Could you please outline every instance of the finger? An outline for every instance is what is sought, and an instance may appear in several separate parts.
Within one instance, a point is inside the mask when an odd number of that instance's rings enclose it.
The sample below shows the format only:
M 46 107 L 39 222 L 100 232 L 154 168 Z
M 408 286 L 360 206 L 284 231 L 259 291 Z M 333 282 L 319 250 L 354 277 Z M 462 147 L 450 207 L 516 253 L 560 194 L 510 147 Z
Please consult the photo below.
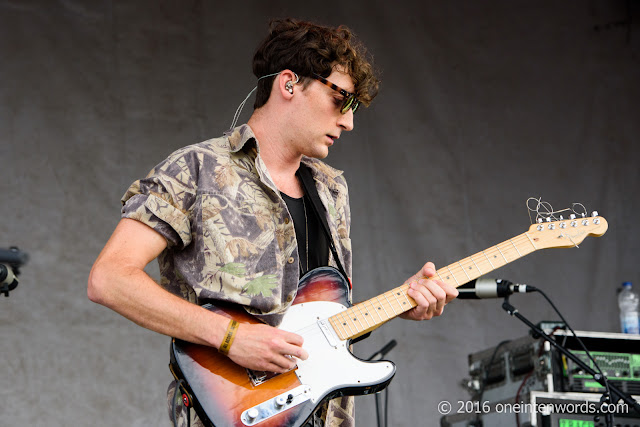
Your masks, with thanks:
M 443 311 L 444 307 L 446 303 L 447 295 L 444 289 L 436 282 L 432 280 L 429 280 L 424 283 L 425 288 L 430 292 L 435 299 L 434 310 L 434 315 L 440 315 Z
M 418 283 L 414 281 L 409 283 L 409 288 L 407 293 L 414 301 L 417 305 L 412 309 L 416 314 L 420 311 L 424 311 L 426 306 L 428 306 L 428 303 L 422 294 L 418 289 Z
M 264 368 L 259 369 L 269 372 L 281 373 L 279 374 L 285 373 L 291 370 L 293 368 L 286 365 L 286 362 L 282 363 L 286 366 L 282 366 L 278 363 L 272 362 L 268 362 L 264 367 Z
M 424 277 L 431 277 L 435 275 L 436 271 L 434 263 L 430 262 L 427 262 L 422 268 L 419 274 Z
M 428 262 L 416 273 L 407 279 L 404 283 L 406 284 L 410 284 L 411 282 L 419 280 L 428 277 L 433 273 L 436 272 L 429 267 L 433 265 L 433 264 L 429 262 Z
M 416 308 L 416 313 L 422 318 L 428 319 L 432 317 L 432 312 L 434 311 L 437 300 L 427 288 L 422 283 L 418 282 L 411 282 L 410 288 L 413 292 L 412 296 L 418 305 Z
M 304 342 L 304 339 L 301 335 L 294 333 L 280 330 L 281 334 L 282 332 L 282 337 L 285 342 L 298 346 L 302 346 Z
M 414 320 L 422 320 L 425 316 L 427 312 L 428 308 L 428 303 L 421 294 L 417 291 L 411 291 L 413 292 L 409 295 L 413 298 L 417 305 L 410 310 L 406 313 L 406 317 L 410 318 Z
M 304 338 L 300 335 L 291 332 L 281 331 L 285 334 L 283 335 L 284 343 L 283 351 L 285 354 L 289 354 L 305 361 L 308 357 L 308 353 L 302 348 L 304 342 Z
M 308 353 L 305 349 L 301 348 L 303 347 L 287 344 L 282 349 L 283 354 L 289 355 L 297 358 L 301 360 L 306 360 L 308 357 Z
M 445 298 L 445 305 L 454 299 L 458 296 L 459 292 L 456 287 L 442 281 L 433 279 L 430 281 L 434 283 L 444 292 Z
M 297 365 L 296 360 L 286 355 L 277 355 L 272 361 L 273 364 L 277 366 L 280 370 L 274 372 L 286 372 L 292 369 Z
M 442 286 L 442 289 L 446 292 L 447 296 L 446 304 L 447 303 L 449 303 L 459 295 L 459 292 L 455 287 L 443 282 L 441 286 Z

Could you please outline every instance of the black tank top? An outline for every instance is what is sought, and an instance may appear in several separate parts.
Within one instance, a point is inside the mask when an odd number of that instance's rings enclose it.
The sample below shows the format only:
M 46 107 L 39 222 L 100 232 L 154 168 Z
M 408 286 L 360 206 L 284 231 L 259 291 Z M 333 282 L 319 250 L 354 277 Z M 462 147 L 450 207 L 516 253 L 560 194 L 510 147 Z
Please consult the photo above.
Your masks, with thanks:
M 300 277 L 310 270 L 319 267 L 328 265 L 328 260 L 329 246 L 326 235 L 323 230 L 311 201 L 306 194 L 301 198 L 293 198 L 281 192 L 281 194 L 288 208 L 293 220 L 298 245 L 300 273 Z

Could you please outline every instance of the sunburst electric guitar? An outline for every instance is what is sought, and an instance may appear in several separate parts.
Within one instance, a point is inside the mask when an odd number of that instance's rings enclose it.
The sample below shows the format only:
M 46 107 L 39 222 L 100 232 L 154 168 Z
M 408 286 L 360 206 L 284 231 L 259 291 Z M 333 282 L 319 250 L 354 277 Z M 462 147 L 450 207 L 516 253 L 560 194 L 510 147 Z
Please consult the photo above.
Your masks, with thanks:
M 176 379 L 182 379 L 182 389 L 205 424 L 221 427 L 265 426 L 301 426 L 324 401 L 337 396 L 370 394 L 383 389 L 389 384 L 395 373 L 395 365 L 389 361 L 367 362 L 357 358 L 349 351 L 349 342 L 416 306 L 415 301 L 407 295 L 408 285 L 403 285 L 366 301 L 349 307 L 347 302 L 348 285 L 336 269 L 324 266 L 307 273 L 300 281 L 297 296 L 279 328 L 302 335 L 309 356 L 307 360 L 299 360 L 295 369 L 283 374 L 253 371 L 239 366 L 213 348 L 172 339 L 170 368 Z M 540 249 L 574 247 L 589 235 L 602 236 L 609 226 L 603 217 L 591 217 L 533 224 L 527 232 L 438 270 L 435 278 L 457 287 L 535 251 Z M 243 323 L 259 323 L 243 310 L 219 306 L 207 305 L 209 309 Z

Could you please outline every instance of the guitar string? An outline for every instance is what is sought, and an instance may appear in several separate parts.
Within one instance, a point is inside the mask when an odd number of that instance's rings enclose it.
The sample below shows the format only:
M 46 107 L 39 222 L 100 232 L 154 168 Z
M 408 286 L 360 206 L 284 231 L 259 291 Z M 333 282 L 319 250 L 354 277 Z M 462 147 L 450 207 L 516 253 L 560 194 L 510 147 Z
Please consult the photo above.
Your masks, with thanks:
M 457 275 L 464 273 L 468 280 L 464 280 L 464 284 L 471 279 L 467 270 L 472 271 L 474 267 L 480 275 L 485 274 L 537 250 L 527 233 L 522 234 L 465 258 L 455 263 L 438 270 L 435 276 L 441 280 L 448 281 L 446 277 L 452 277 L 457 281 Z M 404 311 L 402 305 L 396 298 L 399 293 L 406 298 L 405 292 L 408 288 L 407 284 L 401 286 L 382 295 L 392 295 L 396 301 L 399 308 Z M 375 303 L 370 299 L 353 307 L 348 313 L 355 312 L 353 309 L 357 307 L 358 311 L 362 314 L 360 306 L 366 307 L 367 303 L 375 308 Z M 494 266 L 490 259 L 492 255 L 497 260 L 501 259 L 496 256 L 497 252 L 503 258 L 504 264 L 498 266 Z M 383 307 L 386 305 L 378 300 L 378 304 Z M 449 270 L 449 275 L 445 275 L 444 269 Z M 389 301 L 387 304 L 393 309 L 393 305 Z M 346 317 L 346 313 L 341 316 L 344 320 Z M 356 315 L 356 321 L 361 322 Z M 508 255 L 511 260 L 504 257 Z M 503 250 L 499 250 L 502 245 Z M 383 323 L 382 318 L 379 322 Z M 519 251 L 523 250 L 524 254 Z
M 487 263 L 481 259 L 476 262 L 473 257 L 480 257 L 481 254 L 485 256 L 490 267 L 485 270 L 486 273 L 495 269 L 486 254 L 493 255 L 498 250 L 502 256 L 503 252 L 497 247 L 501 245 L 506 246 L 503 251 L 508 254 L 515 249 L 517 255 L 510 261 L 505 259 L 505 265 L 522 257 L 524 255 L 519 251 L 517 244 L 521 245 L 528 242 L 533 247 L 533 251 L 537 250 L 525 233 L 520 235 L 485 250 L 461 260 L 449 266 L 443 267 L 450 271 L 450 276 L 454 276 L 462 272 L 470 279 L 466 270 L 461 264 L 467 264 L 471 263 L 474 265 L 468 265 L 472 270 L 474 266 L 480 275 L 484 274 L 480 266 Z M 351 324 L 351 320 L 347 319 L 347 314 L 355 313 L 356 309 L 361 313 L 359 317 L 356 313 L 354 321 L 360 322 L 360 327 L 354 324 L 359 332 L 366 329 L 359 318 L 363 316 L 365 320 L 368 324 L 367 318 L 362 315 L 362 306 L 368 311 L 372 311 L 366 307 L 367 303 L 375 310 L 375 303 L 370 299 L 356 305 L 344 312 L 339 314 L 343 321 L 347 320 Z M 405 311 L 403 305 L 397 299 L 398 294 L 402 295 L 408 300 L 405 290 L 409 288 L 406 284 L 385 293 L 394 297 L 400 310 Z M 443 274 L 440 269 L 435 275 L 442 280 Z M 375 323 L 381 324 L 390 319 L 390 317 L 384 321 L 380 316 L 380 321 Z M 384 307 L 384 303 L 380 302 L 378 296 L 378 305 Z M 392 303 L 387 304 L 393 309 Z M 529 253 L 528 251 L 525 255 Z M 376 321 L 372 318 L 374 322 Z
M 549 218 L 555 221 L 560 219 L 555 215 L 564 212 L 570 211 L 579 216 L 585 217 L 588 211 L 582 203 L 572 203 L 571 208 L 567 208 L 555 211 L 550 203 L 541 200 L 541 197 L 536 199 L 537 198 L 529 197 L 525 203 L 527 208 L 531 223 L 535 223 L 538 219 L 545 219 Z M 532 212 L 536 212 L 536 217 L 535 221 L 531 217 Z M 536 201 L 535 207 L 530 206 L 532 201 Z
M 451 281 L 446 277 L 452 277 L 457 282 L 456 275 L 463 273 L 470 280 L 469 272 L 473 272 L 474 266 L 480 276 L 516 260 L 538 249 L 526 232 L 437 270 L 434 276 L 443 281 Z M 351 324 L 356 328 L 356 334 L 372 327 L 366 316 L 370 312 L 377 312 L 379 320 L 375 320 L 373 315 L 369 317 L 372 321 L 374 326 L 380 325 L 392 318 L 386 310 L 387 306 L 394 311 L 394 316 L 398 315 L 393 305 L 389 300 L 388 296 L 393 296 L 401 313 L 406 311 L 403 303 L 398 300 L 397 295 L 402 295 L 413 307 L 413 304 L 406 293 L 409 284 L 404 284 L 378 296 L 353 306 L 348 309 L 330 316 L 329 320 L 334 319 L 338 324 L 342 322 L 343 326 Z M 490 255 L 498 261 L 497 252 L 503 259 L 505 264 L 495 267 L 491 261 Z M 315 326 L 311 326 L 299 330 L 303 333 L 313 327 L 314 334 L 322 333 Z M 380 312 L 380 308 L 384 309 L 387 318 L 383 319 Z M 359 326 L 351 321 L 351 315 L 355 315 L 353 322 L 359 322 Z M 386 304 L 380 300 L 380 296 L 385 296 Z M 510 261 L 504 255 L 514 256 Z M 450 274 L 445 276 L 445 268 Z M 523 247 L 531 245 L 531 249 Z M 367 323 L 366 327 L 361 319 Z M 525 253 L 520 253 L 521 248 Z M 481 269 L 484 265 L 486 270 Z M 499 249 L 502 245 L 503 250 Z M 511 253 L 515 250 L 516 254 Z
M 435 276 L 441 280 L 448 281 L 445 277 L 452 277 L 457 283 L 457 275 L 463 272 L 468 279 L 463 282 L 465 283 L 471 279 L 466 269 L 467 266 L 470 271 L 475 267 L 480 276 L 516 260 L 537 250 L 538 250 L 528 233 L 526 232 L 521 234 L 461 260 L 455 263 L 438 270 Z M 405 284 L 383 294 L 387 300 L 387 305 L 394 311 L 393 304 L 388 300 L 387 295 L 393 295 L 401 312 L 404 312 L 402 305 L 397 299 L 397 295 L 400 294 L 408 300 L 406 292 L 409 286 Z M 362 313 L 361 306 L 370 312 L 371 310 L 366 308 L 367 303 L 375 310 L 376 305 L 371 298 L 349 309 L 345 312 L 340 314 L 344 324 L 347 319 L 349 324 L 351 321 L 347 318 L 347 314 L 355 313 L 356 308 Z M 494 260 L 500 260 L 495 253 L 499 253 L 505 263 L 497 267 L 493 265 L 489 256 L 493 256 Z M 385 307 L 378 297 L 375 297 L 378 301 L 379 306 Z M 378 312 L 380 319 L 379 325 L 385 322 Z M 444 268 L 450 272 L 448 276 L 444 275 Z M 362 323 L 356 314 L 355 321 Z M 568 236 L 572 243 L 577 246 L 571 237 Z M 510 260 L 506 258 L 507 255 L 514 258 Z M 574 206 L 579 205 L 584 209 L 584 206 L 580 204 L 574 204 Z M 481 266 L 485 266 L 487 270 L 483 270 Z M 562 233 L 561 237 L 568 237 Z M 361 331 L 366 329 L 357 328 Z M 355 328 L 358 325 L 353 324 Z M 387 321 L 392 317 L 388 317 Z M 513 254 L 514 249 L 516 253 Z M 487 262 L 489 266 L 486 267 Z

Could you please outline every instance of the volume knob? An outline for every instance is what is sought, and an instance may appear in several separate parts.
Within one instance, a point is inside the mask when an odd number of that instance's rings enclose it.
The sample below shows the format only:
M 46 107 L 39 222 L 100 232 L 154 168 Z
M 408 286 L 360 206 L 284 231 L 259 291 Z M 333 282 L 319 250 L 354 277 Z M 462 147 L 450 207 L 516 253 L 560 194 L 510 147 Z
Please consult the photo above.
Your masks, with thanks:
M 285 404 L 286 402 L 286 398 L 283 396 L 279 396 L 275 398 L 275 407 L 278 409 L 282 408 Z
M 250 422 L 254 420 L 258 417 L 259 413 L 258 409 L 254 408 L 252 408 L 247 411 L 247 416 Z

